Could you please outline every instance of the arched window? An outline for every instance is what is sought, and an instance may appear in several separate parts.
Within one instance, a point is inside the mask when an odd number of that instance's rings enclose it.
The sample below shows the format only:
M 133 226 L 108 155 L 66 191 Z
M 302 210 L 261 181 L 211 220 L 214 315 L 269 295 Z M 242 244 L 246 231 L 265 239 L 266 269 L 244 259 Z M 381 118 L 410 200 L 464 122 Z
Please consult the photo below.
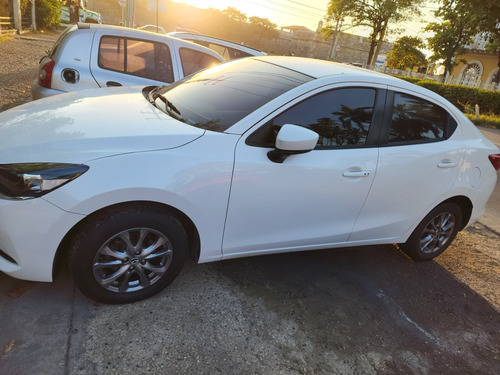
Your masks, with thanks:
M 481 63 L 477 61 L 478 62 L 472 62 L 465 66 L 463 70 L 462 69 L 461 79 L 459 83 L 461 85 L 473 87 L 477 87 L 481 82 L 482 73 L 483 69 Z
M 493 79 L 499 70 L 500 68 L 494 68 L 489 75 L 485 85 L 484 88 L 490 90 L 494 90 L 496 85 L 498 91 L 499 89 L 500 91 L 500 84 L 497 84 L 493 83 Z

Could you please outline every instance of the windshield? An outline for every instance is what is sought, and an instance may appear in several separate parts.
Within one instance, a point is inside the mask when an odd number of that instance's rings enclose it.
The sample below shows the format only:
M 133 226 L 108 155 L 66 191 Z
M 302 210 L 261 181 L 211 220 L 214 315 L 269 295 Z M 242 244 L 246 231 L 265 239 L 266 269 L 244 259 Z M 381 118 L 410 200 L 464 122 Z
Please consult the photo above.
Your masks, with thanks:
M 250 113 L 271 100 L 295 87 L 312 80 L 312 77 L 260 60 L 249 58 L 228 63 L 200 72 L 172 85 L 159 88 L 150 92 L 149 99 L 159 108 L 174 117 L 191 125 L 208 130 L 222 132 Z

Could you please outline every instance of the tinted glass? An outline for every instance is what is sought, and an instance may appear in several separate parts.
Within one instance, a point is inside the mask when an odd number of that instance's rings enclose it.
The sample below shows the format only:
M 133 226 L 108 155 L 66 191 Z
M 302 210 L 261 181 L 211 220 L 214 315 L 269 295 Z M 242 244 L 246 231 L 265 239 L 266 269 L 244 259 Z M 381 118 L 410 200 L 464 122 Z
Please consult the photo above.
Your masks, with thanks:
M 178 110 L 186 123 L 202 128 L 217 131 L 223 131 L 253 111 L 271 100 L 295 87 L 313 79 L 312 77 L 272 64 L 250 58 L 233 61 L 194 75 L 169 87 L 165 87 L 161 92 Z
M 299 125 L 311 129 L 320 135 L 316 148 L 349 147 L 365 145 L 372 118 L 376 94 L 376 90 L 367 88 L 343 88 L 322 93 L 307 99 L 282 113 L 265 125 L 249 138 L 246 144 L 268 147 L 274 147 L 276 135 L 280 128 L 286 124 Z
M 182 48 L 179 50 L 184 77 L 194 73 L 212 66 L 217 65 L 221 63 L 221 61 L 214 57 L 210 55 L 194 50 L 186 48 Z
M 394 103 L 391 126 L 389 136 L 389 143 L 398 143 L 434 141 L 444 139 L 446 135 L 446 127 L 448 120 L 448 113 L 442 108 L 425 100 L 404 94 L 396 93 L 394 97 Z
M 187 39 L 191 41 L 209 48 L 213 50 L 223 57 L 227 61 L 245 57 L 249 57 L 253 55 L 246 52 L 233 48 L 225 46 L 221 44 L 213 43 L 204 41 Z
M 98 65 L 102 68 L 159 81 L 170 83 L 174 81 L 170 52 L 168 48 L 165 44 L 140 40 L 115 37 L 113 36 L 104 36 L 101 40 L 98 58 Z

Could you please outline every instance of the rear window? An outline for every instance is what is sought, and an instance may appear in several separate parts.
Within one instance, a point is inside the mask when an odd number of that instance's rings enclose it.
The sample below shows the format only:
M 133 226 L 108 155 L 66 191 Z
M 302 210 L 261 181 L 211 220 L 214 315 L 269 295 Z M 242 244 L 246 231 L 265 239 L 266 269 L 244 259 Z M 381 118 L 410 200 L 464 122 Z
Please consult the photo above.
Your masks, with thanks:
M 196 74 L 186 79 L 164 88 L 161 92 L 179 111 L 186 123 L 205 129 L 222 132 L 250 113 L 276 97 L 314 78 L 310 76 L 259 60 L 249 58 L 241 60 L 236 60 Z
M 53 59 L 63 39 L 65 39 L 67 35 L 71 32 L 78 30 L 78 27 L 75 25 L 71 25 L 66 28 L 57 39 L 54 44 L 50 53 L 49 57 Z
M 389 134 L 389 143 L 394 144 L 417 143 L 433 142 L 442 140 L 448 138 L 454 131 L 456 127 L 456 123 L 446 110 L 437 105 L 426 100 L 409 95 L 395 92 L 391 126 Z

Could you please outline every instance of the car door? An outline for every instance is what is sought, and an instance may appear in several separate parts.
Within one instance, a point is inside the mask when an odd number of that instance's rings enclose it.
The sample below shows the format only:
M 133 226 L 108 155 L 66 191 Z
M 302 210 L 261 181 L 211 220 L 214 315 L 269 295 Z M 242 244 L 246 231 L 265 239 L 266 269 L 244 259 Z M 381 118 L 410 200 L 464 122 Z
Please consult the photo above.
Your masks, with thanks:
M 355 225 L 350 241 L 397 238 L 405 234 L 425 216 L 433 208 L 442 201 L 455 182 L 466 152 L 456 121 L 443 105 L 413 92 L 394 89 L 388 94 L 384 133 L 382 137 L 377 175 L 370 193 Z
M 376 172 L 378 153 L 376 144 L 381 116 L 378 109 L 385 98 L 385 90 L 369 87 L 344 87 L 316 92 L 289 104 L 285 110 L 270 119 L 264 119 L 265 123 L 247 137 L 242 137 L 236 148 L 234 171 L 223 243 L 223 253 L 226 258 L 262 252 L 300 250 L 304 248 L 324 247 L 347 241 L 353 226 L 369 191 Z M 300 125 L 319 133 L 319 140 L 315 149 L 307 153 L 289 156 L 282 164 L 270 160 L 267 155 L 273 146 L 277 131 L 285 124 Z
M 100 87 L 124 86 L 141 85 L 139 86 L 170 84 L 180 78 L 172 59 L 171 46 L 166 43 L 157 41 L 140 39 L 126 36 L 114 35 L 107 35 L 97 31 L 93 44 L 91 63 L 91 73 Z

